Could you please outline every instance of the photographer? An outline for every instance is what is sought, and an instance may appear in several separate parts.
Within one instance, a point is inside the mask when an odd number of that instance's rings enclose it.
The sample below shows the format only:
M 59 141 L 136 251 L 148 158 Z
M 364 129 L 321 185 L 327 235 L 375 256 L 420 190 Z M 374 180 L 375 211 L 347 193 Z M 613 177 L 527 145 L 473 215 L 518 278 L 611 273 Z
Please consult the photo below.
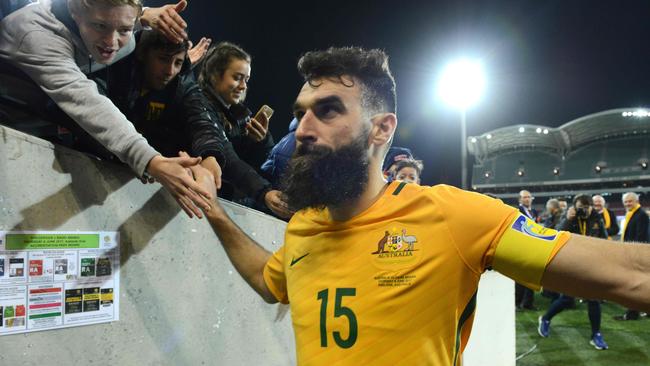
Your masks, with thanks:
M 607 238 L 607 233 L 602 216 L 593 208 L 593 203 L 592 198 L 586 195 L 580 194 L 575 197 L 573 201 L 573 206 L 568 208 L 565 216 L 559 224 L 557 229 L 587 236 L 603 238 Z M 557 299 L 553 301 L 545 314 L 539 317 L 538 332 L 542 337 L 548 337 L 550 332 L 550 322 L 553 317 L 569 307 L 574 302 L 574 298 L 562 293 Z M 608 348 L 600 332 L 601 314 L 600 302 L 596 300 L 587 300 L 588 306 L 588 314 L 592 330 L 592 335 L 590 344 L 600 351 Z

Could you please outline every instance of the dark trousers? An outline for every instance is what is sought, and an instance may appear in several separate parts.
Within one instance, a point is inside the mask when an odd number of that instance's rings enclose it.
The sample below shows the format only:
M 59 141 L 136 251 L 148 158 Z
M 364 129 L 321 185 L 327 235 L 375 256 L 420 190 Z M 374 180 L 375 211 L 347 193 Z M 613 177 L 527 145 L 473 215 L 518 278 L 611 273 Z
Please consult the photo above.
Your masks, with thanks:
M 552 302 L 549 308 L 542 318 L 550 321 L 553 317 L 571 306 L 575 301 L 573 297 L 567 295 L 561 294 L 557 299 Z M 592 336 L 596 333 L 600 332 L 601 318 L 601 309 L 600 302 L 596 300 L 586 300 L 588 304 L 588 316 L 591 324 Z
M 534 291 L 516 282 L 515 287 L 515 305 L 519 307 L 528 308 L 534 307 L 533 306 L 534 295 Z

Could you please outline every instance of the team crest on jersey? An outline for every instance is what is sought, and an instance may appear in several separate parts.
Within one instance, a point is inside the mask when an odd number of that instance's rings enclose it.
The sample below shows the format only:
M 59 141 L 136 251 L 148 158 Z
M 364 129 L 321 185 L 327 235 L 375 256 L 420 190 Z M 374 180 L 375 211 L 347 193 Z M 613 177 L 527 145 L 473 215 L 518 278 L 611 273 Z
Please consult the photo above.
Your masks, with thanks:
M 533 237 L 539 239 L 549 241 L 553 241 L 557 236 L 558 232 L 552 229 L 546 228 L 538 224 L 522 215 L 520 215 L 513 224 L 511 228 L 522 233 L 522 234 Z
M 406 229 L 394 229 L 390 230 L 385 230 L 383 236 L 378 240 L 376 250 L 371 253 L 379 258 L 410 257 L 414 255 L 414 252 L 418 250 L 416 247 L 418 240 L 415 235 L 409 235 Z
M 423 254 L 422 237 L 417 235 L 415 231 L 397 224 L 383 230 L 378 231 L 374 234 L 376 239 L 371 245 L 372 251 L 369 251 L 374 265 L 382 270 L 391 271 L 391 275 L 382 275 L 375 278 L 378 282 L 378 286 L 403 286 L 410 285 L 416 277 L 412 274 L 407 275 L 395 273 L 394 271 L 399 271 L 414 267 L 419 263 Z

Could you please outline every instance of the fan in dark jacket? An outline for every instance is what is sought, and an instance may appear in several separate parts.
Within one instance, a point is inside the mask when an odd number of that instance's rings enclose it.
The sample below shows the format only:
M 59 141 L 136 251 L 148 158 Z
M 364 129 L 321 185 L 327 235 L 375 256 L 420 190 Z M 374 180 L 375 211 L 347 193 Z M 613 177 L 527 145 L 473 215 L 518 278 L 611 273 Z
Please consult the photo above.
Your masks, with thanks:
M 120 109 L 151 144 L 165 154 L 178 155 L 179 151 L 186 151 L 195 156 L 201 156 L 203 160 L 202 165 L 216 177 L 222 177 L 228 180 L 237 181 L 241 190 L 261 206 L 265 205 L 265 197 L 271 190 L 269 182 L 260 177 L 255 170 L 238 157 L 222 128 L 217 115 L 209 108 L 209 104 L 195 80 L 187 54 L 188 43 L 173 44 L 157 32 L 143 31 L 138 35 L 136 52 L 112 67 L 108 79 L 109 96 Z
M 260 167 L 275 144 L 268 129 L 268 120 L 265 116 L 251 118 L 251 112 L 243 103 L 247 92 L 251 69 L 251 56 L 236 45 L 226 42 L 221 42 L 207 52 L 200 68 L 199 83 L 202 89 L 215 111 L 220 117 L 219 121 L 222 125 L 237 154 L 250 165 L 254 167 L 261 173 Z M 277 215 L 281 210 L 286 212 L 281 217 L 287 218 L 291 215 L 288 211 L 279 191 L 272 191 L 266 197 L 266 203 Z M 241 182 L 227 179 L 233 189 L 232 196 L 237 201 Z

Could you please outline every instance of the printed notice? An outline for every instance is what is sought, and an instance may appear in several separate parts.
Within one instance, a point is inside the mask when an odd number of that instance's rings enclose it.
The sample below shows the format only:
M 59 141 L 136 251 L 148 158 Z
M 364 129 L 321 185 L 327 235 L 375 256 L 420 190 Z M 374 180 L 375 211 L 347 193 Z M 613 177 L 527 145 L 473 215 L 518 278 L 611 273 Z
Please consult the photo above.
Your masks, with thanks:
M 4 335 L 108 322 L 119 320 L 119 238 L 117 232 L 8 232 L 0 231 L 0 335 Z

